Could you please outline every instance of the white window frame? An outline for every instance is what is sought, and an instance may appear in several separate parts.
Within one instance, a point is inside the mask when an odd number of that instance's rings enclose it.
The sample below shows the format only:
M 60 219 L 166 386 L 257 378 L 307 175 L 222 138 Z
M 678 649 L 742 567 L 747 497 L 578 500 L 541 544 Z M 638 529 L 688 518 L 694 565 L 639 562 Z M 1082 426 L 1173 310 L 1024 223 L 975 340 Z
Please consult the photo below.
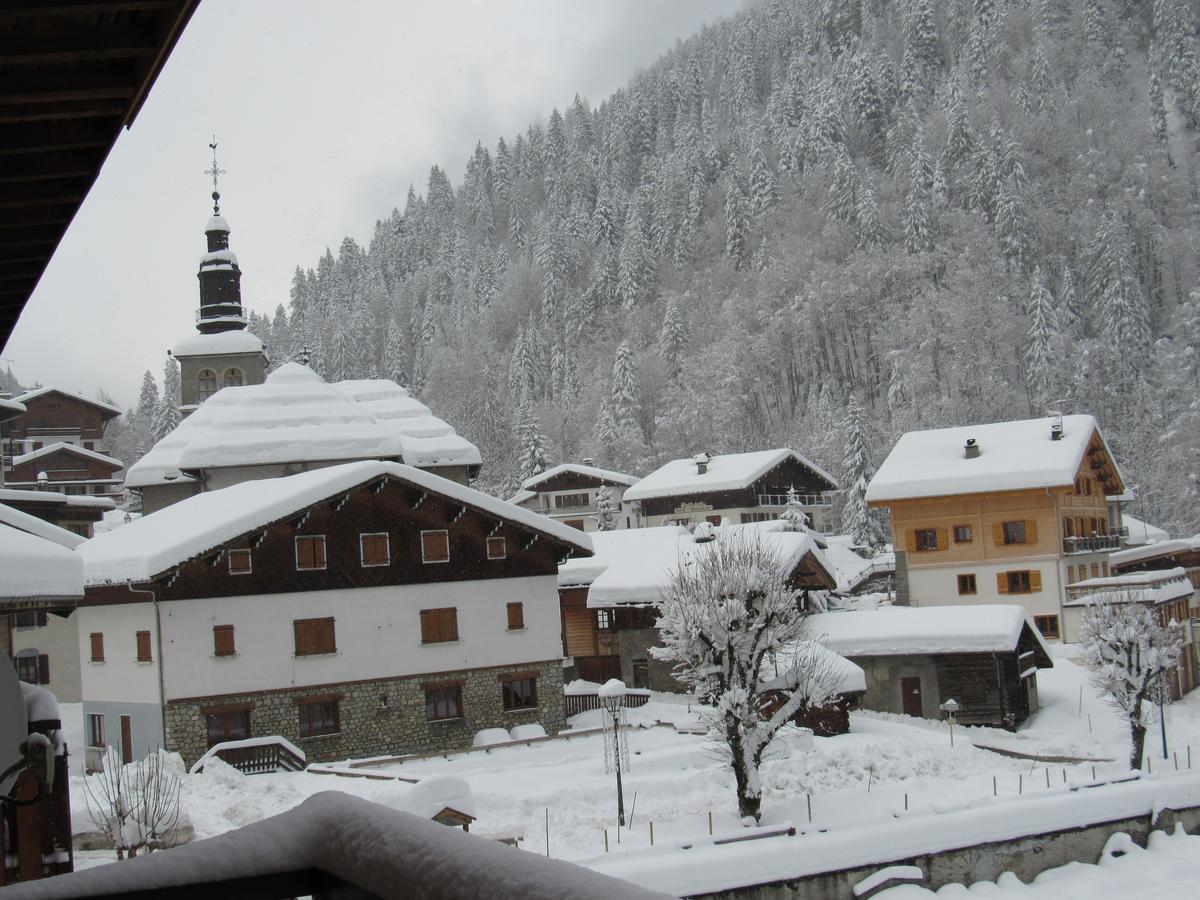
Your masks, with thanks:
M 251 549 L 241 548 L 227 551 L 228 570 L 230 575 L 238 576 L 252 574 L 253 570 L 252 553 Z M 234 554 L 245 553 L 250 563 L 249 567 L 243 571 L 235 571 L 232 567 L 232 559 Z
M 385 567 L 389 565 L 391 561 L 390 544 L 390 536 L 388 532 L 374 532 L 370 533 L 360 533 L 360 565 L 363 567 Z M 383 537 L 385 541 L 386 553 L 385 551 L 386 559 L 384 562 L 373 562 L 369 563 L 365 560 L 363 539 L 369 537 Z
M 85 740 L 87 741 L 87 746 L 96 749 L 103 749 L 108 746 L 106 741 L 105 716 L 101 713 L 88 713 L 85 724 L 86 730 Z M 90 742 L 95 733 L 93 723 L 97 721 L 99 722 L 99 737 L 103 743 L 97 744 Z
M 507 558 L 507 542 L 505 537 L 501 536 L 490 536 L 486 538 L 486 551 L 488 560 L 502 560 Z M 502 542 L 502 552 L 498 555 L 493 555 L 491 550 L 492 546 L 492 541 L 498 541 Z
M 449 563 L 451 554 L 450 553 L 449 534 L 448 529 L 429 529 L 420 531 L 422 558 L 423 564 L 445 564 Z M 437 559 L 433 560 L 426 558 L 424 538 L 426 534 L 433 534 L 435 533 L 443 534 L 446 538 L 446 559 Z
M 324 571 L 327 567 L 328 557 L 327 548 L 326 535 L 322 534 L 307 534 L 303 535 L 294 535 L 294 562 L 296 571 Z M 319 538 L 322 543 L 325 552 L 323 553 L 324 563 L 320 566 L 301 567 L 299 563 L 298 542 L 301 538 Z

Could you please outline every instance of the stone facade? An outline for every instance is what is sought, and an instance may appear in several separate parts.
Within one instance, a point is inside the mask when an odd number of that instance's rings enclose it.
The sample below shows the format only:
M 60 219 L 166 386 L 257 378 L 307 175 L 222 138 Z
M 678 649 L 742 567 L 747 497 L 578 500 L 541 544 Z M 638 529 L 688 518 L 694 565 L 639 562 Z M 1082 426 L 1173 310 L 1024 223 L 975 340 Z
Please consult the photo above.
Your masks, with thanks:
M 166 709 L 166 748 L 180 753 L 189 767 L 208 749 L 205 709 L 248 706 L 252 736 L 281 735 L 304 750 L 310 763 L 374 755 L 414 753 L 468 747 L 480 729 L 538 723 L 551 735 L 564 728 L 562 664 L 559 660 L 541 662 L 275 691 L 251 693 L 169 702 Z M 340 729 L 339 733 L 300 738 L 297 703 L 309 698 L 338 697 Z M 430 722 L 425 717 L 424 685 L 462 682 L 463 718 Z M 503 710 L 501 679 L 514 673 L 537 673 L 538 707 L 525 710 Z M 381 706 L 381 697 L 386 697 L 386 706 Z

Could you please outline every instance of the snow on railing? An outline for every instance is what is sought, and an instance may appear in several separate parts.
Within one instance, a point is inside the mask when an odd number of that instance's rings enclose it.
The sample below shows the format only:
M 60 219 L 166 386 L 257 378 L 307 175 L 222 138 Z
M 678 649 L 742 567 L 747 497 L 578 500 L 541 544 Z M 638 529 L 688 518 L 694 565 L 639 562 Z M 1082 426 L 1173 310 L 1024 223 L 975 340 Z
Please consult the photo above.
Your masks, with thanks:
M 216 744 L 203 754 L 191 768 L 189 774 L 195 774 L 203 770 L 205 763 L 213 757 L 217 757 L 246 774 L 262 774 L 283 771 L 301 771 L 307 766 L 306 753 L 281 736 L 264 736 L 221 742 Z

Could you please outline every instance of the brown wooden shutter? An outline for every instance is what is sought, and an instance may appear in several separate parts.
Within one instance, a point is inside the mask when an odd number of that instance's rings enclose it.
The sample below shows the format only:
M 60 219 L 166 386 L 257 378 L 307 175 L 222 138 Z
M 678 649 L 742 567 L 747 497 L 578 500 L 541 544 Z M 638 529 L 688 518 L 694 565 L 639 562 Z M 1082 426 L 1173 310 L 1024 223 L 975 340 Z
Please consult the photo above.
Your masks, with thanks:
M 993 525 L 994 544 L 997 546 L 1005 546 L 1005 531 L 1003 522 L 998 522 Z
M 1031 570 L 1029 574 L 1031 592 L 1038 592 L 1042 590 L 1042 580 L 1040 570 Z
M 456 608 L 448 608 L 443 611 L 443 639 L 447 641 L 457 641 L 459 638 L 457 626 L 457 612 Z
M 214 649 L 214 655 L 219 656 L 229 656 L 235 654 L 235 641 L 234 626 L 230 625 L 219 625 L 213 627 Z
M 941 550 L 949 548 L 949 535 L 948 528 L 939 526 L 935 530 L 936 535 L 937 549 Z
M 137 661 L 150 661 L 152 658 L 151 652 L 150 635 L 150 631 L 138 631 L 136 633 Z
M 317 642 L 319 652 L 336 652 L 336 647 L 335 624 L 332 618 L 317 621 L 319 637 Z
M 104 654 L 103 633 L 90 633 L 91 661 L 104 661 Z
M 917 552 L 916 530 L 911 529 L 906 532 L 906 545 L 908 552 L 913 553 Z
M 1026 542 L 1028 544 L 1036 544 L 1038 541 L 1038 528 L 1036 520 L 1025 520 Z
M 507 609 L 508 629 L 513 630 L 524 628 L 523 617 L 523 603 L 519 602 L 507 603 Z
M 294 628 L 295 655 L 304 655 L 313 653 L 313 645 L 312 634 L 309 621 L 297 620 L 293 622 Z
M 325 540 L 324 535 L 312 538 L 314 562 L 314 566 L 318 568 L 324 568 L 326 565 L 326 555 Z
M 298 568 L 307 568 L 311 567 L 311 546 L 308 538 L 300 537 L 295 538 L 296 554 L 296 563 Z
M 50 680 L 49 659 L 48 654 L 40 654 L 38 657 L 38 684 L 44 685 L 49 684 Z
M 1008 572 L 997 572 L 997 589 L 1000 594 L 1009 594 Z

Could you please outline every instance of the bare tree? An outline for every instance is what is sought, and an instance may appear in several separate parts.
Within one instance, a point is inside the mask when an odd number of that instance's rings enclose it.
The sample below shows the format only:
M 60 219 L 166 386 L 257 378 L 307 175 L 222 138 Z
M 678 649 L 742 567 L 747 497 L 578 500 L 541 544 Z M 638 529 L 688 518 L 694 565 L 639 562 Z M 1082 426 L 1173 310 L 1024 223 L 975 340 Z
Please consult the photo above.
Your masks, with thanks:
M 1080 629 L 1080 642 L 1095 685 L 1107 694 L 1109 700 L 1124 716 L 1129 726 L 1131 739 L 1130 765 L 1131 769 L 1140 769 L 1145 739 L 1147 710 L 1167 673 L 1176 667 L 1182 648 L 1182 635 L 1174 623 L 1162 624 L 1154 607 L 1137 602 L 1138 597 L 1128 592 L 1115 593 L 1088 606 L 1083 616 Z
M 89 816 L 100 832 L 110 838 L 119 859 L 130 858 L 174 845 L 179 816 L 180 778 L 171 765 L 171 756 L 160 749 L 143 759 L 123 765 L 114 747 L 105 750 L 100 772 L 84 779 L 85 795 Z
M 664 646 L 651 650 L 658 658 L 676 662 L 676 674 L 716 709 L 706 716 L 711 735 L 722 742 L 735 777 L 740 815 L 759 819 L 761 803 L 760 761 L 777 732 L 801 709 L 822 707 L 835 698 L 839 681 L 832 654 L 813 641 L 806 640 L 808 618 L 798 603 L 798 591 L 789 586 L 789 572 L 781 557 L 755 535 L 718 538 L 696 546 L 694 554 L 679 565 L 659 600 L 659 628 Z M 783 664 L 776 678 L 776 661 Z

